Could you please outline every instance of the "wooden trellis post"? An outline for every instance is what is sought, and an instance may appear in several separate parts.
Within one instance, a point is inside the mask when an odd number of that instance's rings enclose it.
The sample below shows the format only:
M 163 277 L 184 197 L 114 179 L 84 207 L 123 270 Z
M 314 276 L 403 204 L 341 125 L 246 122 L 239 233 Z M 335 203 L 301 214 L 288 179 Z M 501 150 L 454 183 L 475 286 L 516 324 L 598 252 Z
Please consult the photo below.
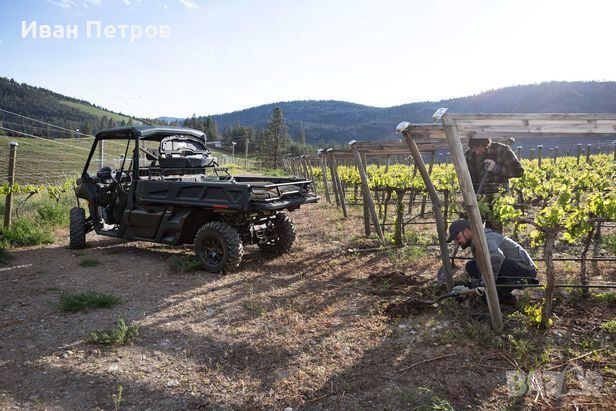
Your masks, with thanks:
M 437 192 L 431 180 L 429 171 L 426 168 L 416 143 L 412 137 L 411 133 L 406 130 L 408 126 L 401 130 L 413 157 L 414 162 L 422 177 L 432 201 L 437 228 L 442 262 L 445 274 L 448 292 L 452 290 L 454 286 L 451 264 L 446 238 L 447 238 L 445 221 L 441 211 L 440 200 Z M 435 159 L 433 154 L 432 159 Z
M 9 188 L 9 190 L 6 196 L 4 215 L 4 227 L 9 229 L 11 225 L 12 209 L 12 188 L 14 184 L 15 176 L 16 150 L 18 143 L 13 141 L 9 142 L 9 150 L 8 173 L 7 177 Z
M 370 212 L 368 202 L 365 197 L 369 195 L 371 200 L 371 194 L 369 188 L 362 184 L 361 188 L 362 192 L 362 198 L 364 226 L 365 236 L 371 236 Z M 366 168 L 368 164 L 367 159 L 365 152 L 361 152 L 361 162 L 365 172 Z M 359 164 L 358 166 L 358 172 L 359 170 Z
M 361 177 L 362 185 L 363 201 L 367 206 L 369 210 L 375 230 L 379 239 L 382 244 L 384 244 L 384 236 L 380 226 L 374 203 L 369 188 L 368 184 L 368 180 L 365 168 L 359 151 L 355 146 L 354 148 L 355 141 L 353 140 L 348 144 L 352 147 L 360 176 Z
M 325 193 L 326 201 L 330 204 L 332 203 L 329 191 L 329 186 L 327 176 L 327 169 L 325 163 L 325 159 L 322 155 L 322 150 L 318 150 L 318 155 L 319 163 L 321 168 L 323 183 Z
M 477 260 L 485 287 L 487 300 L 491 318 L 491 324 L 493 329 L 500 332 L 502 329 L 502 315 L 499 303 L 489 252 L 482 220 L 479 210 L 472 181 L 464 155 L 462 144 L 457 131 L 455 120 L 451 119 L 446 113 L 446 109 L 439 109 L 434 115 L 434 121 L 441 121 L 444 127 L 457 176 L 460 184 L 464 201 L 469 217 L 474 238 L 473 243 L 475 247 Z
M 428 169 L 429 176 L 430 174 L 431 176 L 436 155 L 436 152 L 432 151 Z M 422 200 L 420 212 L 420 217 L 422 218 L 424 217 L 427 198 L 426 195 L 422 195 Z M 422 158 L 422 162 L 423 164 L 423 160 Z
M 337 197 L 345 218 L 348 218 L 348 212 L 347 210 L 341 183 L 339 177 L 337 170 L 337 165 L 335 157 L 332 151 L 332 149 L 328 149 L 328 153 L 330 168 L 331 173 L 334 187 L 334 189 L 337 193 Z

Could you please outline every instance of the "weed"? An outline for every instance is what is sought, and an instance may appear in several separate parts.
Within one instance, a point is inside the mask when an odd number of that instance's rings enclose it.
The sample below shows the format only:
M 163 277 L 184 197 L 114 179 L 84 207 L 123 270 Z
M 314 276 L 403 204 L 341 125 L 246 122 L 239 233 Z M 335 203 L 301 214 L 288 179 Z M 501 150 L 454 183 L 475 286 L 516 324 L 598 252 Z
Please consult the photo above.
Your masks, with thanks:
M 29 219 L 24 218 L 15 221 L 9 229 L 4 228 L 0 228 L 0 232 L 3 238 L 1 242 L 3 246 L 27 246 L 45 244 L 50 244 L 54 242 L 54 238 L 51 231 L 48 227 L 42 226 Z
M 480 342 L 483 341 L 490 341 L 493 335 L 489 325 L 483 322 L 474 320 L 469 320 L 465 325 L 462 330 L 463 335 L 469 339 Z
M 135 340 L 139 334 L 139 326 L 133 323 L 126 325 L 125 321 L 121 318 L 119 318 L 115 327 L 110 330 L 100 330 L 92 332 L 88 338 L 87 342 L 91 343 L 109 345 L 125 345 Z
M 114 410 L 117 411 L 120 409 L 120 406 L 122 402 L 123 385 L 119 384 L 118 383 L 117 392 L 118 393 L 112 394 L 112 398 L 114 405 Z
M 39 207 L 37 211 L 42 221 L 47 224 L 54 226 L 68 226 L 69 222 L 69 210 L 66 206 L 59 204 L 45 204 Z
M 201 268 L 201 263 L 197 259 L 192 256 L 187 255 L 177 256 L 173 255 L 169 260 L 169 263 L 173 272 L 176 273 L 186 273 L 195 271 Z
M 542 306 L 539 304 L 534 304 L 529 302 L 525 302 L 520 305 L 520 310 L 515 312 L 511 314 L 510 318 L 516 318 L 528 325 L 539 327 L 541 325 L 542 317 Z M 553 321 L 552 319 L 548 319 L 548 326 L 552 325 Z
M 84 260 L 83 260 L 78 264 L 82 267 L 94 267 L 99 265 L 100 263 L 100 261 L 95 259 L 86 259 Z
M 609 255 L 615 255 L 616 253 L 616 232 L 615 234 L 611 234 L 605 235 L 602 238 L 602 243 L 608 252 Z
M 66 294 L 60 296 L 60 306 L 63 311 L 70 312 L 74 312 L 99 308 L 107 308 L 118 304 L 121 300 L 117 297 L 110 295 L 91 292 L 84 292 L 86 293 Z
M 419 259 L 425 256 L 425 249 L 419 246 L 412 245 L 410 246 L 406 246 L 399 249 L 388 249 L 386 252 L 389 259 L 392 264 L 397 265 L 404 265 L 411 264 L 415 262 Z
M 414 410 L 421 411 L 435 410 L 452 411 L 454 410 L 453 406 L 446 400 L 441 398 L 437 395 L 430 389 L 422 387 L 418 389 L 419 399 L 422 403 L 418 406 L 414 408 Z
M 616 305 L 616 292 L 604 292 L 602 293 L 595 293 L 591 294 L 594 300 L 611 306 Z
M 610 334 L 616 334 L 616 320 L 612 320 L 602 323 L 601 328 L 605 331 Z

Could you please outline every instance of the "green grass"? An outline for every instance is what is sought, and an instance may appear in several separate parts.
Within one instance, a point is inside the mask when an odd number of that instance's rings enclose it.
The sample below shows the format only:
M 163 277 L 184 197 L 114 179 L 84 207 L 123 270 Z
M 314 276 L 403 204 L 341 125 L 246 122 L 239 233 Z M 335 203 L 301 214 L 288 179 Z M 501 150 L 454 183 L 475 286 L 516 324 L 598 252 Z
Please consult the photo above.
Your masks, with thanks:
M 54 226 L 69 226 L 70 207 L 64 204 L 58 204 L 48 203 L 40 206 L 37 211 L 40 217 L 41 221 Z
M 602 329 L 610 334 L 616 334 L 616 320 L 612 320 L 602 323 L 601 327 Z
M 38 223 L 29 219 L 24 218 L 14 221 L 9 229 L 0 228 L 0 234 L 2 238 L 0 241 L 0 246 L 4 247 L 17 246 L 28 246 L 44 244 L 51 244 L 55 241 L 50 227 L 38 224 Z
M 61 104 L 74 108 L 87 113 L 91 114 L 100 118 L 104 116 L 111 118 L 115 121 L 120 121 L 124 120 L 128 122 L 129 117 L 107 111 L 106 110 L 91 106 L 76 102 L 68 101 L 61 101 Z
M 89 343 L 109 345 L 124 345 L 132 342 L 139 336 L 139 326 L 133 323 L 127 325 L 123 319 L 119 318 L 116 324 L 116 326 L 109 330 L 98 330 L 91 333 L 87 340 Z
M 66 312 L 71 312 L 86 311 L 101 308 L 108 308 L 120 303 L 121 299 L 112 295 L 90 292 L 83 292 L 85 293 L 66 294 L 60 295 L 60 308 Z
M 95 259 L 84 259 L 78 264 L 82 267 L 94 267 L 100 265 L 100 261 Z
M 172 270 L 175 273 L 184 273 L 193 272 L 201 268 L 201 263 L 193 256 L 188 255 L 176 256 L 174 255 L 168 260 Z

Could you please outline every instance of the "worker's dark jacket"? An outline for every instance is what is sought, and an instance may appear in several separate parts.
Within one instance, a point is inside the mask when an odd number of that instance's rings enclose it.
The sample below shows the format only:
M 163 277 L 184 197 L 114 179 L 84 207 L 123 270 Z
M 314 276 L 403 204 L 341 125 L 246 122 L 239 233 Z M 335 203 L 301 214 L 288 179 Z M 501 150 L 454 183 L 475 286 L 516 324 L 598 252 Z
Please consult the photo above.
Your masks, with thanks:
M 522 176 L 524 170 L 519 161 L 509 146 L 500 143 L 492 142 L 483 156 L 476 156 L 469 148 L 465 153 L 466 160 L 474 186 L 475 192 L 479 194 L 489 194 L 498 192 L 500 187 L 503 186 L 508 190 L 508 182 L 509 178 L 518 177 Z M 490 159 L 500 166 L 499 174 L 495 174 L 484 171 L 483 162 L 487 159 Z M 485 172 L 486 178 L 481 193 L 478 193 Z

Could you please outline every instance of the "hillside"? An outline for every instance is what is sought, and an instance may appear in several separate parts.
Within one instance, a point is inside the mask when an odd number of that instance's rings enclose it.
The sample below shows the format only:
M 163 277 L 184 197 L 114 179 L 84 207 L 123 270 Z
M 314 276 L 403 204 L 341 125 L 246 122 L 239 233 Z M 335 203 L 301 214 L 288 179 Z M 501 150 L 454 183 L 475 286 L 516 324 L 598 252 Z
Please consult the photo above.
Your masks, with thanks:
M 107 110 L 85 101 L 65 96 L 43 88 L 35 87 L 9 79 L 0 77 L 0 109 L 20 114 L 24 116 L 33 118 L 72 130 L 78 129 L 83 133 L 89 134 L 94 132 L 98 129 L 122 125 L 137 121 L 125 115 Z M 0 123 L 7 128 L 52 138 L 71 137 L 69 132 L 53 130 L 44 125 L 4 112 L 0 110 Z
M 297 135 L 301 127 L 305 129 L 308 142 L 316 144 L 320 140 L 329 141 L 346 142 L 352 139 L 365 140 L 390 139 L 395 138 L 394 129 L 395 125 L 404 120 L 415 122 L 430 122 L 432 114 L 440 107 L 447 107 L 454 112 L 582 112 L 616 112 L 616 82 L 551 82 L 535 85 L 516 86 L 492 90 L 472 96 L 433 102 L 419 102 L 385 108 L 380 108 L 338 101 L 298 101 L 274 103 L 225 114 L 213 116 L 220 131 L 237 123 L 254 126 L 260 128 L 264 127 L 274 107 L 279 106 L 283 111 L 292 135 Z

